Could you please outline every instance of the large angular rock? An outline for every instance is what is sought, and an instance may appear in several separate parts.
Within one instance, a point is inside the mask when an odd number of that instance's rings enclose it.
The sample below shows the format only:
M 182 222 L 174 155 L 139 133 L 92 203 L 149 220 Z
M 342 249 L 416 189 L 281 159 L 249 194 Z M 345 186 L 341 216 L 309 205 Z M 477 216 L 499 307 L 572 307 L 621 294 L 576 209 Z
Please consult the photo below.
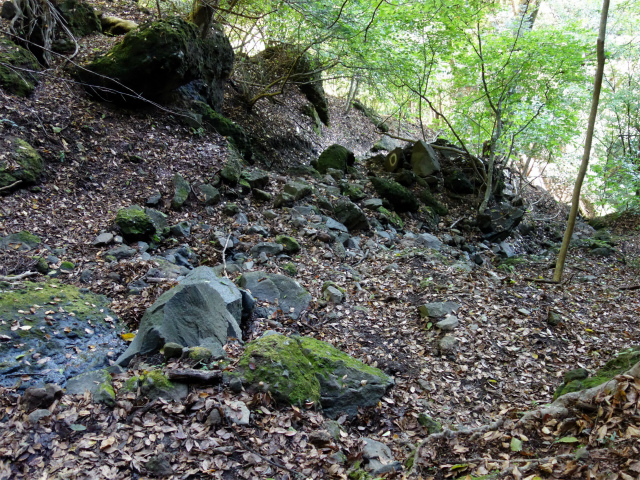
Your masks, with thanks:
M 35 56 L 27 49 L 17 45 L 6 38 L 0 38 L 0 86 L 7 93 L 23 97 L 30 95 L 39 81 L 37 72 L 42 70 Z
M 414 193 L 396 182 L 372 176 L 371 181 L 377 193 L 382 197 L 388 200 L 395 211 L 402 212 L 413 212 L 417 211 L 419 207 L 419 203 Z
M 249 290 L 252 296 L 257 300 L 261 302 L 268 302 L 271 306 L 268 310 L 270 313 L 278 310 L 294 319 L 298 318 L 301 312 L 307 308 L 311 300 L 311 295 L 296 281 L 286 276 L 277 274 L 256 271 L 243 274 L 238 280 L 238 284 L 241 288 Z
M 178 210 L 183 206 L 187 199 L 191 191 L 190 184 L 184 178 L 180 173 L 175 173 L 173 177 L 172 182 L 174 190 L 174 196 L 172 200 L 172 208 Z
M 418 236 L 415 241 L 419 245 L 434 249 L 435 250 L 440 251 L 443 245 L 441 241 L 435 236 L 431 234 L 427 233 L 423 233 Z
M 87 391 L 91 394 L 94 402 L 103 403 L 110 405 L 115 405 L 115 393 L 112 382 L 112 377 L 106 369 L 91 371 L 69 379 L 66 386 L 66 394 L 73 395 L 82 395 Z
M 109 366 L 109 358 L 120 353 L 124 347 L 119 334 L 122 328 L 116 316 L 109 309 L 109 301 L 106 297 L 94 294 L 74 286 L 48 281 L 44 282 L 25 282 L 19 285 L 0 288 L 0 338 L 4 338 L 0 345 L 0 386 L 11 387 L 21 375 L 32 379 L 23 381 L 23 385 L 54 383 L 64 386 L 68 378 L 90 371 Z
M 217 277 L 210 267 L 198 267 L 190 272 L 177 286 L 166 292 L 146 311 L 141 321 L 138 333 L 126 351 L 118 358 L 117 364 L 126 366 L 135 354 L 147 354 L 159 351 L 165 343 L 174 342 L 186 347 L 201 346 L 208 348 L 218 357 L 224 356 L 223 347 L 229 337 L 241 339 L 242 335 L 239 324 L 242 312 L 242 294 L 229 279 Z
M 499 242 L 504 240 L 509 237 L 512 231 L 519 225 L 523 218 L 525 211 L 522 209 L 514 207 L 507 203 L 503 203 L 488 209 L 482 214 L 478 214 L 477 221 L 478 226 L 484 234 L 484 238 L 492 242 Z
M 139 205 L 132 205 L 132 206 L 120 209 L 116 215 L 115 222 L 124 237 L 130 240 L 137 240 L 147 238 L 156 233 L 156 228 L 150 216 Z
M 321 174 L 326 174 L 328 169 L 332 168 L 337 170 L 346 171 L 347 167 L 353 165 L 355 161 L 355 157 L 353 153 L 341 145 L 333 144 L 323 151 L 318 160 L 317 169 Z
M 299 200 L 311 194 L 312 193 L 312 189 L 310 185 L 306 183 L 299 181 L 288 181 L 284 186 L 284 193 L 291 195 L 295 201 Z
M 16 184 L 17 187 L 35 183 L 44 170 L 44 163 L 41 157 L 35 149 L 28 143 L 15 137 L 8 136 L 0 141 L 0 150 L 4 155 L 0 157 L 0 188 L 6 187 Z M 0 56 L 0 63 L 2 59 Z
M 75 75 L 86 84 L 90 92 L 95 92 L 97 97 L 120 103 L 129 103 L 136 100 L 137 94 L 149 99 L 161 101 L 178 88 L 195 80 L 202 80 L 205 89 L 204 96 L 210 106 L 219 111 L 222 105 L 222 94 L 223 80 L 229 76 L 233 65 L 234 53 L 228 39 L 220 32 L 213 32 L 204 39 L 200 36 L 196 25 L 176 17 L 169 17 L 163 20 L 147 23 L 130 32 L 106 54 L 96 59 L 82 69 L 77 69 Z
M 370 226 L 367 218 L 363 211 L 354 203 L 346 199 L 341 199 L 336 202 L 334 206 L 334 215 L 337 221 L 346 226 L 349 232 L 363 230 L 368 230 Z
M 415 174 L 421 177 L 425 177 L 431 175 L 440 171 L 440 166 L 437 154 L 433 148 L 424 141 L 420 140 L 414 144 L 411 157 L 411 163 L 413 171 Z
M 244 384 L 251 390 L 268 390 L 278 401 L 296 405 L 311 404 L 322 407 L 324 414 L 334 419 L 344 413 L 351 416 L 355 416 L 359 407 L 375 406 L 382 396 L 393 383 L 393 379 L 377 369 L 366 365 L 331 346 L 327 343 L 308 337 L 289 337 L 278 334 L 262 335 L 262 337 L 248 344 L 233 375 L 240 376 Z
M 75 0 L 65 0 L 57 5 L 61 13 L 66 22 L 69 29 L 75 37 L 80 37 L 88 35 L 94 32 L 101 32 L 102 29 L 100 20 L 90 4 L 83 1 Z

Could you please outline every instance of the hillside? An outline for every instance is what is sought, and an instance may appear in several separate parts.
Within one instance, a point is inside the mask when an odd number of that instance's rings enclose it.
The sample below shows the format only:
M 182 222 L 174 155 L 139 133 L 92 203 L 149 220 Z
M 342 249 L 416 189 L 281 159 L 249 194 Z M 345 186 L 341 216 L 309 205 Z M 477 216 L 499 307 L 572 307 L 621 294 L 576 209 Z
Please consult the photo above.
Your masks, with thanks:
M 636 376 L 618 377 L 617 389 L 576 407 L 559 420 L 548 414 L 521 423 L 522 415 L 551 402 L 566 373 L 583 367 L 591 376 L 620 352 L 638 345 L 638 216 L 615 217 L 599 231 L 581 221 L 562 284 L 535 281 L 550 278 L 567 211 L 543 191 L 531 188 L 522 194 L 526 217 L 504 243 L 489 241 L 476 222 L 475 198 L 440 187 L 432 191 L 447 213 L 434 215 L 423 208 L 397 214 L 366 208 L 365 201 L 380 197 L 369 180 L 371 149 L 382 135 L 360 110 L 345 111 L 345 99 L 329 97 L 330 124 L 315 134 L 311 119 L 300 112 L 307 101 L 297 89 L 289 88 L 283 96 L 261 101 L 248 113 L 230 82 L 225 85 L 224 115 L 243 127 L 253 141 L 258 162 L 241 166 L 244 171 L 267 171 L 266 197 L 258 199 L 255 189 L 220 181 L 220 172 L 237 158 L 225 138 L 210 129 L 189 127 L 180 111 L 167 107 L 122 108 L 92 99 L 73 78 L 61 57 L 47 70 L 30 98 L 17 97 L 0 90 L 0 144 L 17 137 L 31 144 L 44 159 L 44 172 L 38 183 L 0 196 L 0 237 L 27 231 L 41 239 L 29 249 L 2 244 L 0 271 L 3 281 L 0 302 L 13 301 L 30 281 L 75 286 L 112 299 L 109 308 L 122 322 L 116 333 L 130 341 L 146 309 L 184 277 L 178 267 L 210 266 L 232 281 L 253 270 L 290 276 L 312 295 L 309 306 L 295 319 L 280 310 L 243 321 L 242 338 L 225 345 L 227 362 L 210 362 L 204 371 L 233 372 L 247 344 L 269 331 L 319 339 L 393 378 L 395 383 L 375 406 L 361 408 L 356 416 L 326 417 L 317 405 L 290 406 L 227 381 L 210 386 L 191 385 L 182 401 L 148 400 L 140 390 L 125 391 L 131 377 L 195 366 L 189 359 L 168 359 L 157 353 L 136 359 L 127 369 L 113 371 L 114 405 L 93 402 L 90 394 L 61 396 L 48 406 L 52 415 L 33 420 L 19 402 L 26 388 L 38 385 L 40 374 L 17 369 L 3 371 L 0 478 L 377 478 L 477 478 L 629 478 L 639 477 L 640 383 Z M 166 224 L 177 227 L 160 242 L 123 240 L 115 221 L 118 211 L 132 205 L 146 206 L 155 194 L 161 195 L 152 207 L 167 215 Z M 349 184 L 362 189 L 358 203 L 373 228 L 343 232 L 320 229 L 333 216 L 327 207 L 346 198 Z M 317 173 L 309 164 L 334 143 L 355 153 L 355 163 L 342 180 Z M 282 235 L 294 237 L 301 250 L 260 256 L 253 247 Z M 84 36 L 76 64 L 108 49 L 119 37 Z M 455 325 L 435 327 L 444 315 L 421 316 L 419 307 L 437 302 L 454 302 Z M 283 208 L 274 207 L 273 199 L 293 182 L 308 184 L 310 193 Z M 192 186 L 185 204 L 172 209 L 176 173 Z M 252 412 L 246 426 L 231 421 L 239 400 Z M 37 362 L 42 358 L 16 357 L 17 346 L 2 350 L 4 370 L 11 360 Z M 139 21 L 146 15 L 104 4 L 105 12 Z M 14 323 L 2 317 L 2 343 L 26 323 Z M 207 202 L 202 185 L 218 185 L 220 202 Z M 443 169 L 468 168 L 456 158 L 441 157 Z M 328 280 L 336 284 L 341 300 L 326 294 Z M 127 346 L 124 340 L 110 350 L 112 362 Z M 400 137 L 415 135 L 416 126 L 404 125 Z M 417 198 L 420 184 L 412 180 L 409 187 Z M 419 243 L 433 235 L 438 244 Z M 101 233 L 109 240 L 95 242 Z

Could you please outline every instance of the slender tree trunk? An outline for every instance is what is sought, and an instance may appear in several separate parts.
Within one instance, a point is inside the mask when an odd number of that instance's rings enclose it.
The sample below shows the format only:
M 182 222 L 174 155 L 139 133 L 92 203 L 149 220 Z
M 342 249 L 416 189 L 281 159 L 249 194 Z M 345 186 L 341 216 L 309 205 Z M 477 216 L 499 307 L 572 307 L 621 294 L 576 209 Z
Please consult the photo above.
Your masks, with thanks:
M 496 146 L 502 134 L 501 104 L 498 104 L 496 111 L 496 130 L 491 140 L 490 152 L 488 166 L 488 170 L 486 182 L 486 188 L 482 202 L 479 209 L 479 213 L 483 213 L 487 207 L 493 190 L 493 181 L 495 161 L 496 151 Z
M 554 276 L 554 281 L 561 282 L 566 257 L 570 241 L 572 236 L 579 207 L 581 187 L 588 167 L 592 142 L 602 83 L 605 60 L 604 46 L 608 13 L 610 0 L 603 0 L 603 5 L 601 15 L 599 34 L 597 41 L 597 69 L 594 81 L 594 89 L 590 114 L 585 142 L 584 152 L 579 172 L 576 181 L 572 198 L 572 205 L 567 226 L 560 251 L 558 255 Z

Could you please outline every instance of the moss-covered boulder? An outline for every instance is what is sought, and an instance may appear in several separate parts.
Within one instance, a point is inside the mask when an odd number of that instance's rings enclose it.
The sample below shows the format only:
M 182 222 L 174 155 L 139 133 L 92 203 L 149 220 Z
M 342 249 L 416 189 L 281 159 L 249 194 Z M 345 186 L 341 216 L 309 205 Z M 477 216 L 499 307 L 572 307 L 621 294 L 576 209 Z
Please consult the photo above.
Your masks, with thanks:
M 16 187 L 36 183 L 44 169 L 44 163 L 41 157 L 35 149 L 27 142 L 18 138 L 10 136 L 0 140 L 0 149 L 5 155 L 0 158 L 0 188 L 15 184 Z
M 334 205 L 333 214 L 336 220 L 345 226 L 349 232 L 364 230 L 368 230 L 370 226 L 369 222 L 364 212 L 355 204 L 349 200 L 345 199 L 339 199 Z
M 436 199 L 428 188 L 426 188 L 420 191 L 419 196 L 420 201 L 426 206 L 432 208 L 434 212 L 438 215 L 447 215 L 448 211 L 447 207 L 443 205 L 440 201 Z
M 40 237 L 34 235 L 27 231 L 23 231 L 12 234 L 0 238 L 0 250 L 8 250 L 27 251 L 36 248 L 40 245 L 41 241 Z
M 353 107 L 357 110 L 361 111 L 378 129 L 385 133 L 389 131 L 389 127 L 384 121 L 384 119 L 373 110 L 367 107 L 356 99 L 353 103 Z
M 102 31 L 101 23 L 96 13 L 91 5 L 83 1 L 77 0 L 65 0 L 58 4 L 58 8 L 66 22 L 69 29 L 75 37 L 80 37 L 88 35 L 92 33 Z
M 640 346 L 636 346 L 620 352 L 610 360 L 592 376 L 589 376 L 589 372 L 584 369 L 577 369 L 567 372 L 564 377 L 563 382 L 556 390 L 554 394 L 554 400 L 565 394 L 595 387 L 611 380 L 615 377 L 631 369 L 636 363 L 640 362 Z
M 326 174 L 328 169 L 331 168 L 343 171 L 343 172 L 347 170 L 347 166 L 353 165 L 355 162 L 355 157 L 353 153 L 341 145 L 333 144 L 323 151 L 317 161 L 317 169 L 321 174 Z
M 37 73 L 41 68 L 35 56 L 28 50 L 10 41 L 9 39 L 0 37 L 0 86 L 7 93 L 23 97 L 30 95 L 39 81 Z
M 123 349 L 123 343 L 119 336 L 121 328 L 116 316 L 109 310 L 109 300 L 105 297 L 74 286 L 48 281 L 44 282 L 25 282 L 19 285 L 0 287 L 0 335 L 4 340 L 0 344 L 0 386 L 12 386 L 19 375 L 32 376 L 22 384 L 55 383 L 64 386 L 67 379 L 85 372 L 109 366 L 109 358 Z
M 240 181 L 241 173 L 241 164 L 237 159 L 233 158 L 229 158 L 220 172 L 220 175 L 224 182 L 230 185 L 236 185 Z
M 262 335 L 262 337 L 248 344 L 233 375 L 240 376 L 249 389 L 269 391 L 277 401 L 297 405 L 312 405 L 322 408 L 327 416 L 334 418 L 344 413 L 351 416 L 356 416 L 358 407 L 376 406 L 382 396 L 393 383 L 391 378 L 378 369 L 368 366 L 333 347 L 329 344 L 309 337 L 289 337 L 278 334 Z
M 138 27 L 137 23 L 133 21 L 119 18 L 114 16 L 103 15 L 99 17 L 103 34 L 118 36 L 116 35 L 123 35 L 130 32 Z
M 366 194 L 364 191 L 362 186 L 354 183 L 343 182 L 340 186 L 342 194 L 348 197 L 351 201 L 356 202 L 361 200 L 365 198 Z
M 301 247 L 298 241 L 294 238 L 290 236 L 282 235 L 278 235 L 276 238 L 276 243 L 282 244 L 284 253 L 289 253 L 294 254 L 300 251 Z
M 174 195 L 172 201 L 172 208 L 176 210 L 180 210 L 188 198 L 191 191 L 190 185 L 184 177 L 179 173 L 175 173 L 172 180 L 174 191 Z
M 126 381 L 122 389 L 125 392 L 140 392 L 141 395 L 151 400 L 161 398 L 170 401 L 181 402 L 188 396 L 188 385 L 176 382 L 171 382 L 161 370 L 151 370 L 139 376 L 132 377 Z
M 153 221 L 143 208 L 137 205 L 132 206 L 121 209 L 118 212 L 115 219 L 115 223 L 119 227 L 122 234 L 125 238 L 132 240 L 147 238 L 153 235 L 156 231 Z
M 408 189 L 404 187 L 397 182 L 376 177 L 372 177 L 371 182 L 378 194 L 383 198 L 389 201 L 393 210 L 400 212 L 414 212 L 418 210 L 419 204 L 414 194 Z
M 218 111 L 221 106 L 221 98 L 222 80 L 228 77 L 233 65 L 234 54 L 228 39 L 220 32 L 214 32 L 205 39 L 201 38 L 195 25 L 177 17 L 169 17 L 163 20 L 147 23 L 130 32 L 106 54 L 97 58 L 83 68 L 75 70 L 75 75 L 86 84 L 90 93 L 96 93 L 96 97 L 120 103 L 130 103 L 135 101 L 138 94 L 148 99 L 162 101 L 178 88 L 196 80 L 202 80 L 208 91 L 204 93 L 208 104 Z
M 444 175 L 444 185 L 447 189 L 456 194 L 465 195 L 474 193 L 474 187 L 472 183 L 465 173 L 457 169 L 455 169 L 448 172 Z

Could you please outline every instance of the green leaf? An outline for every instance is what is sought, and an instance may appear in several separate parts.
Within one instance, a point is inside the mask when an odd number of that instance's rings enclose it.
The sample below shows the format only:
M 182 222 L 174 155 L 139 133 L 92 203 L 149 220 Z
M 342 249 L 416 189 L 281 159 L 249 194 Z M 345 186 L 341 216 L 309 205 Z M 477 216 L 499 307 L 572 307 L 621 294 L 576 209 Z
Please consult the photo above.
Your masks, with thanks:
M 456 464 L 451 467 L 451 470 L 462 469 L 468 467 L 468 464 Z
M 576 443 L 580 441 L 575 437 L 573 436 L 566 436 L 568 437 L 563 437 L 556 441 L 559 443 Z
M 60 127 L 52 127 L 52 131 L 55 133 L 60 133 L 62 130 L 62 128 Z
M 73 424 L 69 427 L 73 430 L 76 431 L 84 431 L 88 428 L 86 426 L 79 424 Z
M 511 440 L 510 447 L 511 451 L 516 452 L 520 452 L 522 449 L 522 442 L 520 439 L 513 437 Z

